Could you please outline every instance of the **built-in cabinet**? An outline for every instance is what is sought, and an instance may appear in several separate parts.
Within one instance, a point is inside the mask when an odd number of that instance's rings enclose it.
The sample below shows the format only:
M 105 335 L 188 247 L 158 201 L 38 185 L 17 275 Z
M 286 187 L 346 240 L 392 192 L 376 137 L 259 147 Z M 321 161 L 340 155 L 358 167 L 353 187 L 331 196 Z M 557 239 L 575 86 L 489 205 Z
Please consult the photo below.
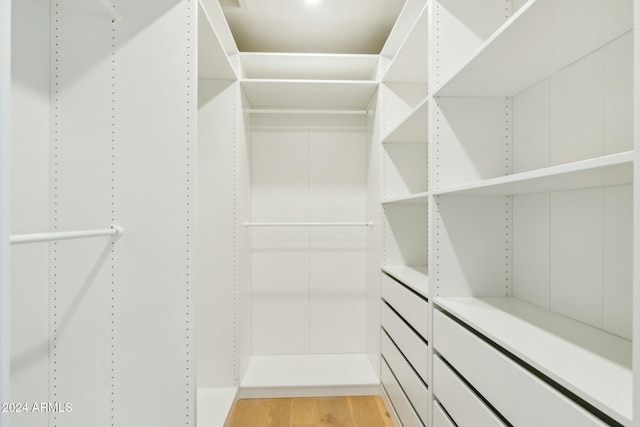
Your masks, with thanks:
M 119 236 L 11 248 L 12 300 L 11 400 L 73 401 L 73 412 L 10 417 L 14 426 L 90 425 L 220 426 L 236 397 L 383 393 L 397 421 L 406 427 L 639 425 L 640 406 L 634 396 L 640 386 L 637 316 L 640 303 L 636 270 L 640 239 L 633 225 L 637 201 L 634 136 L 640 122 L 634 113 L 636 0 L 408 0 L 380 55 L 266 54 L 238 52 L 217 0 L 164 1 L 144 8 L 129 1 L 44 3 L 33 0 L 14 2 L 11 153 L 13 188 L 10 200 L 13 233 L 122 226 Z

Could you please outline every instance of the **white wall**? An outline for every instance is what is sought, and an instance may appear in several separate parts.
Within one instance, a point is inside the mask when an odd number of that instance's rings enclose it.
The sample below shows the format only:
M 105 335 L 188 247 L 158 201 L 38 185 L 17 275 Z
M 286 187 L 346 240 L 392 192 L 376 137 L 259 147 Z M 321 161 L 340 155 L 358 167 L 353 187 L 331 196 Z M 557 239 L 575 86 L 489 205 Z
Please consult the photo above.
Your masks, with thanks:
M 252 281 L 253 285 L 253 354 L 364 353 L 366 332 L 366 229 L 362 227 L 255 227 L 252 233 L 253 251 Z M 260 222 L 366 222 L 366 123 L 364 117 L 332 116 L 281 115 L 283 116 L 253 116 L 252 151 L 252 221 Z
M 18 57 L 14 74 L 16 125 L 14 134 L 12 214 L 17 219 L 13 233 L 104 228 L 115 222 L 126 230 L 119 240 L 96 238 L 14 248 L 14 349 L 14 389 L 19 400 L 71 403 L 72 413 L 53 413 L 31 418 L 14 417 L 15 425 L 105 426 L 110 425 L 160 426 L 193 425 L 195 413 L 194 302 L 196 110 L 195 59 L 196 2 L 169 0 L 143 4 L 123 0 L 114 8 L 105 2 L 88 3 L 74 0 L 62 3 L 20 2 L 15 17 Z M 120 12 L 126 19 L 112 22 Z
M 39 232 L 48 230 L 49 224 L 49 52 L 50 44 L 49 21 L 49 2 L 42 0 L 13 1 L 13 34 L 11 126 L 11 190 L 10 201 L 12 234 Z M 11 247 L 11 366 L 11 401 L 48 401 L 49 299 L 49 246 L 45 244 L 19 245 Z M 14 427 L 35 427 L 48 425 L 48 415 L 39 413 L 13 415 L 11 421 Z

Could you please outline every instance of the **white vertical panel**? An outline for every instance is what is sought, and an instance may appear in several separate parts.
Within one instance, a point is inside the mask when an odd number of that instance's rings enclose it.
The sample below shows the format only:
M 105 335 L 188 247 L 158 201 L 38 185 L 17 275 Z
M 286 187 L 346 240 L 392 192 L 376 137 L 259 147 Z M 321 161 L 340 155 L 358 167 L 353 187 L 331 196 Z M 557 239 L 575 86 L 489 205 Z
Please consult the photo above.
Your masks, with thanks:
M 610 154 L 633 149 L 633 98 L 632 94 L 633 82 L 633 40 L 631 31 L 603 48 L 604 61 L 604 154 Z
M 432 278 L 435 282 L 436 296 L 498 296 L 511 295 L 511 271 L 512 265 L 511 250 L 511 202 L 509 197 L 498 196 L 437 197 L 433 232 L 435 245 L 435 265 L 431 264 Z
M 632 186 L 622 186 L 604 188 L 604 265 L 603 302 L 604 322 L 603 329 L 631 340 L 632 330 L 632 303 L 633 289 L 632 285 L 633 271 L 633 232 Z
M 79 0 L 52 5 L 51 86 L 51 156 L 50 161 L 51 229 L 55 231 L 102 228 L 111 224 L 112 87 L 112 24 L 108 11 L 99 3 L 88 5 Z M 110 266 L 111 244 L 108 237 L 52 243 L 50 257 L 50 328 L 49 401 L 73 404 L 73 413 L 50 413 L 50 423 L 72 426 L 107 425 L 111 415 L 110 382 L 111 375 L 110 304 L 111 271 Z
M 367 191 L 366 201 L 367 205 L 366 218 L 374 224 L 366 229 L 367 241 L 366 302 L 366 350 L 372 366 L 379 377 L 380 373 L 380 336 L 379 332 L 380 316 L 380 285 L 381 249 L 382 245 L 380 220 L 381 216 L 381 207 L 379 202 L 381 198 L 380 165 L 381 147 L 380 140 L 380 116 L 376 112 L 380 97 L 376 94 L 371 101 L 367 109 L 373 112 L 367 115 L 366 145 Z
M 253 353 L 257 355 L 266 354 L 292 354 L 307 353 L 309 348 L 309 230 L 305 227 L 268 227 L 252 229 L 253 253 L 252 279 L 253 331 Z M 253 118 L 252 153 L 252 218 L 258 222 L 300 222 L 309 220 L 309 150 L 306 117 L 261 116 Z
M 22 1 L 13 3 L 12 47 L 13 51 L 11 93 L 11 184 L 10 203 L 2 202 L 3 206 L 11 206 L 11 234 L 47 231 L 49 226 L 49 71 L 50 25 L 49 7 L 42 9 L 36 1 Z M 20 402 L 33 400 L 48 401 L 49 299 L 49 244 L 12 246 L 11 250 L 11 401 Z M 15 414 L 11 419 L 13 427 L 39 427 L 48 425 L 48 413 Z
M 10 118 L 9 113 L 10 107 L 11 65 L 11 29 L 12 25 L 11 16 L 11 1 L 5 0 L 0 2 L 0 63 L 0 206 L 0 267 L 0 303 L 1 307 L 0 324 L 0 401 L 5 402 L 10 401 L 10 367 L 11 363 L 10 334 L 10 313 L 8 309 L 10 305 L 9 246 L 9 237 L 10 233 L 9 224 L 10 180 L 9 171 L 10 139 L 9 128 Z M 0 418 L 0 426 L 9 427 L 9 414 L 1 413 Z
M 252 298 L 251 294 L 252 276 L 252 229 L 244 226 L 245 221 L 251 221 L 252 209 L 251 184 L 251 154 L 252 150 L 251 129 L 251 117 L 244 107 L 247 103 L 239 83 L 235 82 L 235 89 L 238 105 L 243 107 L 244 114 L 237 116 L 241 121 L 236 130 L 237 158 L 237 189 L 238 193 L 236 219 L 236 240 L 238 247 L 238 259 L 236 268 L 238 320 L 236 340 L 239 344 L 239 356 L 239 369 L 237 381 L 241 381 L 248 367 L 252 352 Z M 235 56 L 234 61 L 239 63 L 239 57 Z
M 551 135 L 550 144 L 550 165 L 556 165 L 601 156 L 603 152 L 603 81 L 602 50 L 598 50 L 551 77 L 550 82 L 551 116 L 550 129 Z
M 313 227 L 309 229 L 310 237 L 309 271 L 310 301 L 310 353 L 365 353 L 365 324 L 366 292 L 365 285 L 366 227 Z M 366 222 L 366 186 L 364 117 L 317 116 L 310 118 L 309 149 L 309 218 L 311 222 Z
M 234 247 L 234 229 L 236 225 L 233 217 L 234 201 L 233 181 L 228 178 L 234 176 L 234 116 L 240 113 L 233 108 L 237 89 L 229 81 L 199 80 L 198 85 L 198 209 L 196 306 L 197 342 L 197 376 L 198 388 L 234 387 L 236 379 L 234 324 L 235 311 L 234 300 L 234 253 L 229 249 Z
M 602 286 L 603 270 L 603 189 L 590 189 L 551 193 L 550 204 L 551 255 L 550 272 L 551 289 L 550 300 L 550 308 L 554 311 L 572 318 L 602 328 L 603 310 L 602 304 L 603 292 Z
M 475 50 L 511 16 L 511 5 L 509 1 L 499 0 L 491 0 L 470 2 L 465 0 L 439 0 L 435 2 L 434 13 L 435 26 L 438 36 L 435 40 L 436 66 L 430 76 L 430 83 L 437 86 L 445 81 L 473 54 Z
M 195 422 L 194 295 L 195 253 L 195 190 L 197 97 L 196 70 L 197 5 L 194 0 L 162 0 L 149 3 L 130 1 L 116 3 L 124 18 L 116 28 L 115 99 L 117 154 L 115 159 L 117 220 L 125 228 L 125 236 L 117 243 L 115 257 L 115 371 L 113 383 L 115 406 L 113 425 L 150 426 L 193 426 Z
M 436 155 L 434 173 L 430 182 L 431 189 L 438 189 L 489 178 L 503 176 L 511 172 L 511 103 L 503 98 L 441 98 L 436 101 L 435 145 Z
M 513 98 L 513 173 L 518 173 L 526 171 L 548 167 L 549 163 L 549 80 L 546 79 Z
M 549 227 L 549 196 L 546 192 L 541 194 L 519 195 L 513 197 L 513 296 L 549 309 L 549 246 L 550 242 Z

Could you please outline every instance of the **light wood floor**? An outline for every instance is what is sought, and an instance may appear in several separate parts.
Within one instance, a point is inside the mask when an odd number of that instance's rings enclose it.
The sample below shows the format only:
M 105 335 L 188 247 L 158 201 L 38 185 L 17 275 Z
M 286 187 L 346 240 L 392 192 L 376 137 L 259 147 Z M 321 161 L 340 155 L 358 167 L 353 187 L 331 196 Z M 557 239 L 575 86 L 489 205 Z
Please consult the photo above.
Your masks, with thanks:
M 355 427 L 395 427 L 383 400 L 380 396 L 349 396 L 345 397 L 280 398 L 264 399 L 241 399 L 234 406 L 224 427 L 324 427 L 328 426 Z

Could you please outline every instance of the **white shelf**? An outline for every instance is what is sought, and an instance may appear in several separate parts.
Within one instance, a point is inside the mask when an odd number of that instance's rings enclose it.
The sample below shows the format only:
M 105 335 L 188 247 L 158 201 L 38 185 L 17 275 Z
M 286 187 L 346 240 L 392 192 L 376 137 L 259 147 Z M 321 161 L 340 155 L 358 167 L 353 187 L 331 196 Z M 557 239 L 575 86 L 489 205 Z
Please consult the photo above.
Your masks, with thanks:
M 320 80 L 375 80 L 376 72 L 379 60 L 378 55 L 317 54 L 263 53 L 241 53 L 240 57 L 244 79 L 277 79 Z
M 383 266 L 382 270 L 397 280 L 426 298 L 429 298 L 428 285 L 428 275 L 427 266 Z
M 383 143 L 395 142 L 418 143 L 426 144 L 428 137 L 428 98 L 425 98 L 409 115 L 409 116 L 382 138 Z
M 333 109 L 361 109 L 367 107 L 371 98 L 377 89 L 378 83 L 373 81 L 308 80 L 286 79 L 247 79 L 240 82 L 252 107 L 257 108 L 300 108 Z
M 632 375 L 631 366 L 632 342 L 512 297 L 457 297 L 453 298 L 435 298 L 435 303 L 537 370 L 622 424 L 629 425 L 632 414 Z
M 529 0 L 495 33 L 481 47 L 451 78 L 434 91 L 437 96 L 513 96 L 632 29 L 633 25 L 633 0 L 608 1 L 604 0 Z
M 380 55 L 390 59 L 394 57 L 398 53 L 408 36 L 414 26 L 414 22 L 427 3 L 427 0 L 407 0 L 386 42 L 381 51 Z
M 198 79 L 237 80 L 236 74 L 233 68 L 225 50 L 207 13 L 201 2 L 198 2 Z
M 291 388 L 334 387 L 377 386 L 379 381 L 366 354 L 310 354 L 300 355 L 253 356 L 250 362 L 241 384 L 241 388 Z
M 389 198 L 382 201 L 383 204 L 414 204 L 427 203 L 429 194 L 429 192 L 421 192 L 423 193 L 418 193 L 410 195 Z
M 428 78 L 428 4 L 425 4 L 420 12 L 415 22 L 408 35 L 392 60 L 382 80 L 386 82 L 421 83 L 427 82 Z
M 218 427 L 223 426 L 232 407 L 235 400 L 238 388 L 213 388 L 209 389 L 197 389 L 197 427 Z
M 441 190 L 434 192 L 434 195 L 499 195 L 533 193 L 629 184 L 633 182 L 633 152 L 630 151 L 551 167 L 491 179 Z

